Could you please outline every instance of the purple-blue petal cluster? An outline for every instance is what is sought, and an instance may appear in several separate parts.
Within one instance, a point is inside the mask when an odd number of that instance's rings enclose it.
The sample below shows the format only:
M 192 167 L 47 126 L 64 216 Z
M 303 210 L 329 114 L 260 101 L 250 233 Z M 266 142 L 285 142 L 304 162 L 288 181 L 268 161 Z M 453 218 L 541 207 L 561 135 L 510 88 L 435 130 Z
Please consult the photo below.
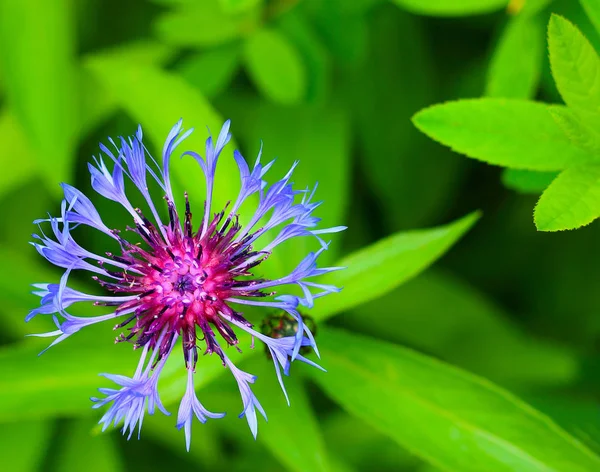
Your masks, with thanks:
M 342 268 L 317 266 L 318 257 L 329 248 L 322 235 L 343 231 L 345 227 L 317 228 L 321 220 L 312 214 L 322 202 L 312 202 L 316 190 L 294 190 L 291 178 L 297 163 L 279 180 L 270 185 L 264 178 L 274 162 L 261 164 L 262 146 L 251 170 L 239 150 L 232 154 L 240 173 L 241 189 L 231 208 L 213 212 L 211 207 L 218 160 L 231 137 L 229 120 L 224 124 L 215 142 L 212 137 L 207 138 L 204 156 L 188 149 L 181 153 L 195 159 L 204 173 L 207 191 L 199 225 L 193 225 L 191 206 L 185 193 L 185 208 L 177 209 L 170 177 L 170 162 L 174 152 L 193 130 L 183 131 L 181 119 L 171 130 L 165 142 L 160 165 L 149 153 L 144 144 L 141 126 L 133 136 L 110 141 L 111 147 L 100 145 L 101 154 L 89 166 L 92 188 L 103 197 L 120 204 L 131 218 L 136 241 L 130 243 L 117 228 L 109 228 L 88 196 L 69 184 L 62 184 L 64 195 L 60 216 L 35 221 L 41 227 L 32 244 L 45 259 L 65 270 L 60 282 L 33 284 L 42 303 L 27 315 L 26 322 L 38 315 L 52 315 L 57 330 L 32 336 L 54 337 L 51 347 L 90 325 L 109 320 L 118 320 L 115 329 L 126 329 L 116 341 L 128 341 L 141 350 L 141 357 L 133 377 L 103 373 L 117 388 L 100 388 L 103 398 L 93 398 L 94 408 L 108 407 L 100 421 L 105 430 L 110 424 L 119 425 L 130 438 L 136 428 L 140 433 L 145 413 L 153 414 L 156 408 L 168 415 L 159 397 L 158 384 L 161 371 L 176 345 L 181 346 L 187 377 L 187 387 L 179 406 L 176 426 L 185 431 L 186 447 L 190 447 L 193 417 L 203 423 L 210 418 L 221 418 L 225 413 L 212 413 L 202 405 L 193 388 L 201 342 L 206 354 L 216 354 L 233 375 L 241 393 L 243 409 L 239 417 L 245 417 L 254 437 L 257 433 L 257 411 L 266 418 L 266 413 L 251 388 L 257 377 L 237 368 L 226 353 L 224 347 L 239 345 L 237 333 L 243 332 L 265 344 L 271 356 L 280 385 L 287 399 L 282 375 L 289 375 L 290 364 L 296 360 L 320 368 L 317 364 L 301 354 L 301 348 L 311 347 L 318 353 L 313 333 L 303 321 L 299 307 L 312 308 L 316 299 L 339 291 L 338 287 L 314 282 L 313 278 Z M 318 248 L 301 259 L 293 271 L 271 280 L 256 277 L 253 272 L 281 243 L 297 237 L 314 237 Z M 293 335 L 275 338 L 259 332 L 243 317 L 243 308 L 248 305 L 283 311 L 298 324 Z M 75 241 L 72 230 L 81 224 L 104 233 L 111 245 L 119 244 L 119 253 L 94 254 Z M 82 292 L 67 285 L 73 271 L 87 271 L 107 293 L 100 295 Z M 76 303 L 90 303 L 114 308 L 110 313 L 92 317 L 74 316 L 67 312 Z M 250 205 L 251 198 L 257 207 L 246 225 L 240 225 L 238 215 L 241 207 Z M 136 189 L 145 200 L 146 210 L 134 207 L 126 193 Z M 156 205 L 149 190 L 149 180 L 163 191 L 164 207 Z

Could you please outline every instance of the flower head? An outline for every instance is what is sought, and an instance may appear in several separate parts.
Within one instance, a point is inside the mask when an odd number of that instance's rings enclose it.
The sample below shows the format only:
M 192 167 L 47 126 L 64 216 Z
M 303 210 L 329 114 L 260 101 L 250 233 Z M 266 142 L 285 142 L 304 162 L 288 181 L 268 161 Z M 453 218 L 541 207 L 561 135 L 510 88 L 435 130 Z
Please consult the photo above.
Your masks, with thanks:
M 318 353 L 312 332 L 298 311 L 300 305 L 311 308 L 317 298 L 339 291 L 336 287 L 313 282 L 312 278 L 341 268 L 317 268 L 317 258 L 328 246 L 321 235 L 341 231 L 345 227 L 315 228 L 320 220 L 312 214 L 320 203 L 311 202 L 315 191 L 294 189 L 290 180 L 295 166 L 281 179 L 270 185 L 263 178 L 273 163 L 260 164 L 260 152 L 251 170 L 237 149 L 233 156 L 240 170 L 241 189 L 231 208 L 212 213 L 211 208 L 218 158 L 231 137 L 227 120 L 215 141 L 207 139 L 204 157 L 192 151 L 183 152 L 198 162 L 206 180 L 206 198 L 200 222 L 194 226 L 187 192 L 183 210 L 176 208 L 170 177 L 170 160 L 175 150 L 193 130 L 183 132 L 181 120 L 171 129 L 164 146 L 161 166 L 148 154 L 140 127 L 134 136 L 111 142 L 113 150 L 101 144 L 102 154 L 89 165 L 92 188 L 103 197 L 121 204 L 132 220 L 131 230 L 139 241 L 130 242 L 118 230 L 107 227 L 91 200 L 76 188 L 63 183 L 64 196 L 60 216 L 36 221 L 39 226 L 50 224 L 51 235 L 34 235 L 34 246 L 42 256 L 65 271 L 59 283 L 34 284 L 35 293 L 41 297 L 41 306 L 28 313 L 26 322 L 39 315 L 53 315 L 57 330 L 33 336 L 55 337 L 51 347 L 89 325 L 112 319 L 119 319 L 115 329 L 128 329 L 116 339 L 130 342 L 142 352 L 138 367 L 132 378 L 121 375 L 102 374 L 121 389 L 100 388 L 104 398 L 93 398 L 95 408 L 109 406 L 100 422 L 106 427 L 123 422 L 123 433 L 140 430 L 145 412 L 153 414 L 156 406 L 167 415 L 158 395 L 158 380 L 164 364 L 180 340 L 188 382 L 177 416 L 177 428 L 184 428 L 188 450 L 193 416 L 202 422 L 224 415 L 208 411 L 199 401 L 194 390 L 194 377 L 200 349 L 206 354 L 216 353 L 233 374 L 242 395 L 243 412 L 255 437 L 257 430 L 256 408 L 266 418 L 265 412 L 250 388 L 256 377 L 237 368 L 225 353 L 223 347 L 239 344 L 236 330 L 245 332 L 263 342 L 271 355 L 279 381 L 285 394 L 281 372 L 288 375 L 291 362 L 296 360 L 319 367 L 301 354 L 310 346 Z M 292 272 L 273 279 L 255 278 L 254 271 L 283 241 L 304 236 L 315 237 L 320 249 L 303 258 Z M 294 320 L 294 330 L 285 335 L 270 336 L 255 330 L 242 314 L 247 304 L 286 312 L 288 320 Z M 95 255 L 75 241 L 72 232 L 80 224 L 100 231 L 119 245 L 119 254 Z M 107 293 L 99 295 L 88 294 L 68 287 L 68 278 L 73 271 L 88 271 Z M 115 308 L 112 313 L 94 317 L 76 317 L 66 312 L 72 304 L 86 302 Z M 144 210 L 132 206 L 126 191 L 126 179 L 133 183 L 147 204 Z M 148 179 L 157 183 L 164 195 L 164 215 L 154 201 L 148 188 Z M 255 199 L 255 210 L 246 225 L 239 224 L 238 213 L 243 204 L 248 205 L 251 198 Z M 286 291 L 293 285 L 298 286 L 298 295 Z

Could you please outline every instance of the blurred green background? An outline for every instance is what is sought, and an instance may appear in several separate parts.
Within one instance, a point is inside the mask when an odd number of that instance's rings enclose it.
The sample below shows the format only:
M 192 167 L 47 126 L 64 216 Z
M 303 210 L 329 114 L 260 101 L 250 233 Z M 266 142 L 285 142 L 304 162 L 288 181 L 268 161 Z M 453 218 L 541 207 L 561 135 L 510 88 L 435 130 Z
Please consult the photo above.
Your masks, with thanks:
M 384 346 L 404 345 L 481 376 L 514 393 L 550 417 L 589 449 L 598 449 L 600 375 L 600 290 L 600 231 L 598 223 L 577 231 L 548 234 L 535 232 L 531 215 L 537 195 L 517 193 L 503 186 L 500 169 L 466 159 L 429 140 L 412 126 L 410 117 L 423 107 L 450 99 L 496 95 L 560 102 L 549 72 L 544 32 L 551 11 L 572 19 L 596 46 L 600 40 L 577 1 L 427 0 L 164 0 L 123 2 L 114 0 L 0 0 L 0 251 L 1 271 L 0 340 L 0 463 L 5 471 L 245 470 L 404 471 L 458 470 L 419 450 L 418 441 L 406 442 L 397 431 L 429 427 L 426 419 L 417 417 L 383 427 L 355 412 L 303 368 L 287 383 L 298 424 L 292 422 L 267 360 L 257 355 L 246 368 L 262 374 L 255 390 L 269 414 L 269 423 L 260 422 L 258 442 L 253 440 L 244 421 L 236 418 L 240 403 L 229 376 L 220 375 L 201 389 L 200 399 L 216 411 L 229 411 L 227 419 L 194 426 L 192 452 L 185 453 L 183 434 L 174 429 L 174 417 L 146 417 L 141 440 L 127 441 L 117 432 L 97 434 L 98 413 L 89 408 L 88 397 L 107 382 L 94 375 L 80 385 L 80 371 L 129 373 L 136 360 L 128 346 L 113 346 L 110 327 L 91 327 L 37 359 L 47 340 L 24 338 L 24 334 L 51 329 L 51 321 L 38 319 L 26 326 L 22 319 L 39 301 L 29 293 L 28 283 L 57 281 L 60 275 L 29 246 L 34 219 L 59 210 L 61 180 L 92 194 L 85 164 L 109 136 L 130 135 L 141 122 L 152 149 L 158 150 L 170 127 L 179 118 L 196 130 L 193 143 L 201 150 L 207 124 L 215 134 L 222 118 L 231 118 L 233 135 L 244 155 L 253 159 L 263 139 L 266 159 L 278 157 L 277 174 L 297 158 L 301 161 L 295 180 L 301 187 L 319 180 L 318 198 L 325 201 L 321 214 L 328 225 L 347 224 L 350 229 L 334 241 L 328 263 L 397 232 L 443 225 L 480 208 L 484 217 L 434 267 L 374 299 L 350 308 L 342 304 L 328 325 L 380 340 Z M 520 76 L 521 65 L 493 67 L 507 36 L 525 11 L 530 24 L 511 47 L 525 51 L 527 78 Z M 127 223 L 112 205 L 93 198 L 110 227 Z M 585 468 L 526 469 L 507 463 L 502 467 L 490 464 L 477 470 L 594 470 Z M 76 400 L 58 393 L 46 394 L 58 385 L 78 388 Z M 102 239 L 89 235 L 86 247 L 103 253 Z M 355 344 L 357 365 L 372 344 Z M 324 352 L 323 364 L 335 379 L 335 367 Z M 374 269 L 360 274 L 364 280 L 381 275 Z M 168 406 L 176 413 L 176 395 Z M 423 380 L 436 389 L 436 379 Z M 350 392 L 353 385 L 335 387 Z M 47 372 L 65 374 L 54 379 Z

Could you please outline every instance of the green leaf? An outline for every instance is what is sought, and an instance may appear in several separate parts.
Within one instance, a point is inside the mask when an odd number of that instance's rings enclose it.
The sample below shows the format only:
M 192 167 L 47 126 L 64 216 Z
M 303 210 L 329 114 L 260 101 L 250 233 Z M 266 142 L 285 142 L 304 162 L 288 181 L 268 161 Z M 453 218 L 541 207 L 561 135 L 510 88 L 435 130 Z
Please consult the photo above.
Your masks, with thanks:
M 600 163 L 591 163 L 572 167 L 562 172 L 551 184 L 541 196 L 535 209 L 534 219 L 538 231 L 556 231 L 574 229 L 587 225 L 600 216 Z
M 62 442 L 56 451 L 57 461 L 60 466 L 59 471 L 64 472 L 79 472 L 83 470 L 87 472 L 102 472 L 106 471 L 119 472 L 126 470 L 114 434 L 101 434 L 93 436 L 91 432 L 96 423 L 89 419 L 82 419 L 69 422 L 67 432 L 62 437 Z
M 140 123 L 156 149 L 161 150 L 170 129 L 182 117 L 186 128 L 195 127 L 195 131 L 181 146 L 179 153 L 191 149 L 203 154 L 205 148 L 206 126 L 217 136 L 224 121 L 216 112 L 208 101 L 193 87 L 181 78 L 156 67 L 132 64 L 124 60 L 101 57 L 92 57 L 87 61 L 87 65 L 100 81 L 115 97 L 118 104 Z M 195 190 L 189 194 L 192 208 L 202 208 L 204 200 L 204 178 L 197 162 L 191 156 L 185 156 L 181 159 L 173 158 L 171 165 L 171 173 L 175 180 L 174 187 L 175 198 L 182 197 L 184 190 Z M 215 209 L 222 209 L 226 202 L 235 198 L 239 190 L 239 172 L 233 158 L 229 157 L 236 145 L 233 141 L 225 151 L 217 166 L 213 204 Z M 119 74 L 115 74 L 114 70 L 119 70 Z M 157 157 L 162 154 L 154 153 Z
M 413 13 L 435 16 L 462 16 L 487 13 L 496 11 L 508 5 L 509 0 L 429 0 L 425 1 L 421 0 L 391 0 L 398 5 Z
M 290 399 L 290 406 L 286 401 L 278 382 L 272 364 L 264 356 L 260 356 L 248 370 L 258 377 L 255 389 L 255 393 L 266 410 L 269 420 L 267 424 L 261 426 L 257 439 L 290 471 L 297 472 L 323 472 L 332 470 L 328 463 L 325 442 L 316 417 L 303 384 L 298 375 L 302 369 L 297 367 L 291 369 L 295 372 L 283 379 Z
M 297 51 L 282 34 L 275 30 L 261 29 L 246 40 L 244 47 L 244 62 L 251 78 L 259 90 L 269 99 L 275 102 L 287 105 L 298 103 L 305 97 L 307 84 L 306 71 L 302 59 Z
M 240 63 L 240 46 L 237 42 L 194 54 L 187 58 L 177 65 L 176 69 L 179 74 L 191 84 L 198 88 L 203 95 L 208 98 L 214 97 L 223 91 L 228 86 L 237 70 Z
M 600 114 L 594 114 L 579 110 L 576 111 L 570 108 L 554 107 L 550 109 L 551 115 L 571 142 L 580 148 L 596 156 L 600 156 L 600 131 L 597 129 L 600 124 Z
M 548 418 L 490 382 L 408 349 L 346 332 L 329 328 L 321 334 L 320 347 L 325 366 L 328 370 L 327 375 L 310 375 L 328 394 L 348 411 L 364 420 L 428 462 L 442 469 L 479 472 L 515 470 L 536 472 L 541 470 L 582 472 L 600 469 L 600 459 L 574 438 L 561 429 Z
M 565 103 L 570 107 L 592 113 L 600 113 L 600 59 L 593 47 L 578 29 L 570 22 L 561 16 L 553 14 L 548 27 L 548 38 L 552 73 L 558 89 Z
M 556 177 L 559 174 L 555 172 L 545 172 L 516 169 L 505 169 L 502 173 L 502 182 L 505 187 L 520 193 L 529 194 L 541 194 L 550 184 Z
M 224 10 L 220 0 L 205 0 L 201 2 L 184 2 L 172 11 L 160 15 L 155 24 L 155 30 L 160 39 L 169 44 L 180 46 L 216 46 L 248 34 L 258 26 L 260 19 L 260 9 L 253 9 L 234 15 L 228 13 Z
M 41 356 L 37 357 L 42 348 L 49 344 L 48 337 L 41 341 L 3 347 L 0 351 L 0 363 L 3 367 L 0 379 L 0 421 L 23 420 L 29 418 L 41 419 L 50 417 L 92 414 L 90 396 L 96 396 L 98 387 L 111 385 L 109 381 L 98 376 L 100 372 L 126 373 L 133 372 L 139 356 L 132 352 L 130 346 L 116 346 L 92 339 L 94 334 L 105 340 L 109 335 L 110 327 L 105 326 L 99 330 L 89 327 L 86 332 L 77 333 L 67 340 Z
M 52 426 L 51 422 L 38 420 L 32 421 L 22 421 L 19 419 L 13 423 L 3 424 L 0 430 L 0 444 L 2 444 L 3 456 L 2 462 L 5 469 L 17 472 L 36 472 L 44 469 L 42 466 L 45 454 L 48 452 L 49 443 L 52 438 Z
M 389 291 L 423 271 L 442 255 L 472 227 L 479 217 L 479 213 L 474 212 L 450 224 L 430 229 L 401 232 L 388 237 L 343 258 L 337 265 L 348 268 L 321 277 L 320 283 L 332 284 L 343 288 L 342 293 L 338 295 L 331 295 L 317 301 L 311 315 L 318 319 L 340 312 L 376 298 Z
M 520 329 L 502 309 L 475 288 L 458 278 L 434 270 L 430 270 L 408 282 L 394 291 L 344 315 L 345 327 L 393 342 L 410 345 L 504 385 L 525 388 L 567 385 L 575 380 L 579 373 L 578 359 L 566 349 L 538 339 Z M 378 313 L 365 323 L 365 313 Z
M 488 73 L 486 88 L 486 95 L 491 97 L 528 99 L 533 97 L 537 89 L 541 73 L 544 47 L 544 26 L 540 16 L 517 16 L 509 21 L 501 35 L 493 55 Z
M 450 147 L 455 151 L 490 164 L 504 166 L 511 168 L 547 171 L 559 170 L 591 160 L 593 156 L 577 147 L 566 137 L 549 112 L 552 107 L 536 102 L 508 99 L 499 99 L 487 98 L 455 101 L 433 106 L 420 111 L 413 118 L 414 124 L 431 138 Z
M 600 33 L 600 3 L 597 2 L 597 0 L 579 0 L 588 17 L 593 24 L 599 35 Z
M 69 0 L 59 0 L 52 2 L 41 0 L 33 0 L 26 2 L 0 1 L 0 61 L 9 104 L 22 125 L 35 159 L 50 190 L 59 191 L 57 183 L 70 179 L 74 154 L 77 103 L 75 57 L 75 36 Z

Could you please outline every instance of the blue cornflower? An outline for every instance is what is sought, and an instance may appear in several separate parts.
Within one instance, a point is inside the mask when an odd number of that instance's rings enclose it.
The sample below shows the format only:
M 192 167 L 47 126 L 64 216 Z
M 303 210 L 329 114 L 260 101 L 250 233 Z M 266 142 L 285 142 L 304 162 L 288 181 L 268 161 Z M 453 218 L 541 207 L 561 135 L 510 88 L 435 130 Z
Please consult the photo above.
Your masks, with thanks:
M 317 257 L 329 247 L 320 235 L 342 231 L 346 227 L 315 229 L 320 220 L 312 214 L 321 202 L 312 202 L 314 191 L 294 189 L 290 181 L 296 162 L 282 179 L 270 185 L 263 178 L 273 163 L 261 164 L 259 153 L 252 171 L 237 149 L 233 154 L 241 175 L 241 189 L 232 207 L 210 215 L 217 159 L 230 139 L 229 121 L 225 122 L 215 144 L 210 136 L 206 142 L 205 158 L 192 151 L 182 153 L 196 159 L 205 175 L 207 193 L 201 223 L 194 230 L 190 205 L 185 193 L 185 211 L 178 213 L 168 172 L 172 153 L 193 130 L 183 132 L 181 119 L 171 130 L 164 145 L 161 166 L 147 153 L 140 126 L 134 136 L 110 141 L 114 150 L 100 144 L 103 156 L 94 159 L 95 164 L 89 164 L 92 188 L 103 197 L 121 204 L 133 220 L 133 231 L 141 238 L 142 244 L 128 242 L 117 229 L 107 227 L 91 200 L 80 191 L 67 184 L 62 184 L 64 195 L 60 216 L 35 221 L 39 225 L 50 223 L 50 236 L 41 231 L 32 244 L 45 259 L 66 270 L 58 283 L 34 284 L 42 305 L 28 314 L 26 322 L 38 314 L 52 315 L 58 329 L 35 336 L 56 337 L 50 347 L 91 324 L 118 319 L 115 329 L 127 328 L 129 333 L 118 336 L 117 341 L 130 341 L 143 352 L 133 377 L 102 374 L 121 388 L 100 388 L 103 398 L 92 398 L 95 408 L 109 406 L 101 421 L 103 428 L 123 422 L 123 431 L 131 436 L 137 426 L 139 436 L 145 411 L 152 415 L 156 408 L 167 414 L 158 394 L 158 380 L 164 364 L 180 338 L 187 375 L 187 387 L 179 407 L 176 426 L 184 429 L 188 450 L 191 438 L 191 423 L 194 416 L 201 422 L 225 415 L 208 411 L 198 399 L 193 385 L 200 339 L 205 345 L 205 354 L 216 353 L 235 378 L 242 396 L 243 410 L 240 416 L 246 418 L 253 435 L 257 434 L 257 410 L 266 418 L 265 411 L 251 390 L 256 376 L 238 369 L 224 352 L 222 345 L 238 345 L 234 327 L 265 343 L 273 361 L 279 382 L 287 398 L 281 373 L 288 375 L 291 362 L 297 360 L 321 368 L 300 353 L 301 347 L 311 347 L 318 353 L 313 335 L 298 311 L 299 306 L 312 307 L 315 299 L 339 291 L 337 287 L 315 283 L 312 278 L 336 270 L 340 267 L 317 268 Z M 305 236 L 315 237 L 321 249 L 307 255 L 290 274 L 271 280 L 255 278 L 252 271 L 286 240 Z M 273 338 L 255 330 L 240 311 L 246 304 L 283 311 L 298 324 L 294 335 Z M 80 225 L 94 228 L 118 243 L 121 254 L 95 255 L 76 242 L 70 230 Z M 100 296 L 84 293 L 67 286 L 70 273 L 76 270 L 92 272 L 94 280 L 111 293 Z M 71 305 L 84 302 L 115 307 L 114 312 L 96 317 L 77 317 L 66 312 Z M 148 179 L 155 181 L 164 193 L 169 221 L 163 222 L 148 189 Z M 131 204 L 125 189 L 125 178 L 131 180 L 146 202 L 150 218 Z M 239 208 L 252 195 L 258 195 L 257 209 L 244 227 L 238 221 Z M 302 295 L 274 292 L 297 284 Z M 255 248 L 262 239 L 262 249 Z

